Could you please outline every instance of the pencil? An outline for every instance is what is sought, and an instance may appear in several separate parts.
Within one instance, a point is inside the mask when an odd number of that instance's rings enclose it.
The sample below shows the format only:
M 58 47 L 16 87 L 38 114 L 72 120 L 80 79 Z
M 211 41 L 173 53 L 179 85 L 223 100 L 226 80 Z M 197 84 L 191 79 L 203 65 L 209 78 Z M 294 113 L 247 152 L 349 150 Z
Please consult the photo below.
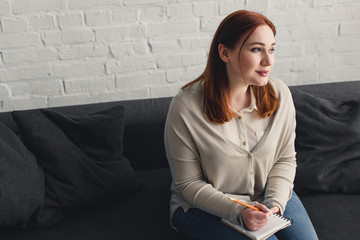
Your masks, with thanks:
M 240 201 L 233 198 L 229 198 L 231 197 L 227 198 L 232 201 L 242 205 L 249 208 L 254 210 L 256 211 L 260 211 L 259 209 L 255 207 Z

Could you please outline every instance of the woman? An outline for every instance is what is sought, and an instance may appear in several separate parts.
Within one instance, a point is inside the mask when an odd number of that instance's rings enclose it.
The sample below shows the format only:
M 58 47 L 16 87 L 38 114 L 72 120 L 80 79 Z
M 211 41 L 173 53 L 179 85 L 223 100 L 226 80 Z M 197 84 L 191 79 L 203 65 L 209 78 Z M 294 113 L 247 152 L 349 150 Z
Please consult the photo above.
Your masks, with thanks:
M 244 10 L 232 13 L 221 22 L 212 41 L 206 68 L 198 78 L 184 86 L 171 103 L 165 128 L 165 146 L 172 175 L 171 198 L 170 206 L 171 224 L 187 239 L 248 239 L 244 236 L 220 222 L 222 217 L 256 231 L 266 225 L 269 217 L 268 208 L 274 213 L 283 214 L 295 221 L 291 226 L 280 231 L 269 239 L 317 239 L 316 233 L 304 208 L 299 199 L 292 190 L 296 167 L 294 141 L 295 137 L 295 112 L 290 91 L 280 80 L 269 78 L 270 71 L 274 65 L 275 37 L 276 30 L 273 24 L 261 14 Z M 262 211 L 255 211 L 242 205 L 229 201 L 229 196 L 256 207 Z

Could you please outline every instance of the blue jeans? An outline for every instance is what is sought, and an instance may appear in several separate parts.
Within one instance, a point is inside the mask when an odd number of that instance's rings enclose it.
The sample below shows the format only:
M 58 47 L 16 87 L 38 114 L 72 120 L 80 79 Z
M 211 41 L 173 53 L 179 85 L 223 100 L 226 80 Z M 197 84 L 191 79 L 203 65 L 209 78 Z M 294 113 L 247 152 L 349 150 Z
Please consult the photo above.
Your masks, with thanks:
M 222 223 L 220 218 L 195 208 L 190 209 L 185 213 L 181 207 L 174 212 L 172 223 L 179 231 L 185 239 L 190 240 L 248 240 L 249 238 Z M 293 224 L 285 229 L 279 231 L 267 239 L 272 240 L 280 239 L 285 240 L 317 240 L 318 238 L 308 215 L 303 205 L 294 191 L 288 202 L 283 216 L 293 219 Z

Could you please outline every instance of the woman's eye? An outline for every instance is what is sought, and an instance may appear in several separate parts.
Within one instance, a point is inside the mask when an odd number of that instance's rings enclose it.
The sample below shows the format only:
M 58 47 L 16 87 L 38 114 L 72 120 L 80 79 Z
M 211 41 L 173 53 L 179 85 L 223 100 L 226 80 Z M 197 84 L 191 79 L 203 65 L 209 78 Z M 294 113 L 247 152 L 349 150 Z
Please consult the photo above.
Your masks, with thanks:
M 260 52 L 262 50 L 259 48 L 252 48 L 251 51 L 254 52 Z
M 274 53 L 275 52 L 275 48 L 273 48 L 269 50 L 270 53 Z

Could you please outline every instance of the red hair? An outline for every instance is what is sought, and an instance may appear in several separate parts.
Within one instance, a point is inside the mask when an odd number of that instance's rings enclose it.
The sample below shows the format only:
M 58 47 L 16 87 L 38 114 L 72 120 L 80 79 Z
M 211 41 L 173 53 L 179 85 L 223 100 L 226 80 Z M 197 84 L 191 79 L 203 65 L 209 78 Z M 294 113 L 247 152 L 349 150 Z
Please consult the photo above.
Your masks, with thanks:
M 261 25 L 269 25 L 275 37 L 276 33 L 275 25 L 264 16 L 258 13 L 244 10 L 240 10 L 228 15 L 220 24 L 213 38 L 209 53 L 207 64 L 205 70 L 199 77 L 182 87 L 184 89 L 198 82 L 203 84 L 204 92 L 203 109 L 209 120 L 213 122 L 222 124 L 229 121 L 233 118 L 235 113 L 230 106 L 230 95 L 229 82 L 226 71 L 225 64 L 221 59 L 218 52 L 218 46 L 220 43 L 233 50 L 240 39 L 244 39 L 241 48 L 254 30 Z M 272 86 L 269 83 L 264 86 L 252 86 L 260 118 L 262 118 L 272 115 L 278 110 L 280 103 Z

